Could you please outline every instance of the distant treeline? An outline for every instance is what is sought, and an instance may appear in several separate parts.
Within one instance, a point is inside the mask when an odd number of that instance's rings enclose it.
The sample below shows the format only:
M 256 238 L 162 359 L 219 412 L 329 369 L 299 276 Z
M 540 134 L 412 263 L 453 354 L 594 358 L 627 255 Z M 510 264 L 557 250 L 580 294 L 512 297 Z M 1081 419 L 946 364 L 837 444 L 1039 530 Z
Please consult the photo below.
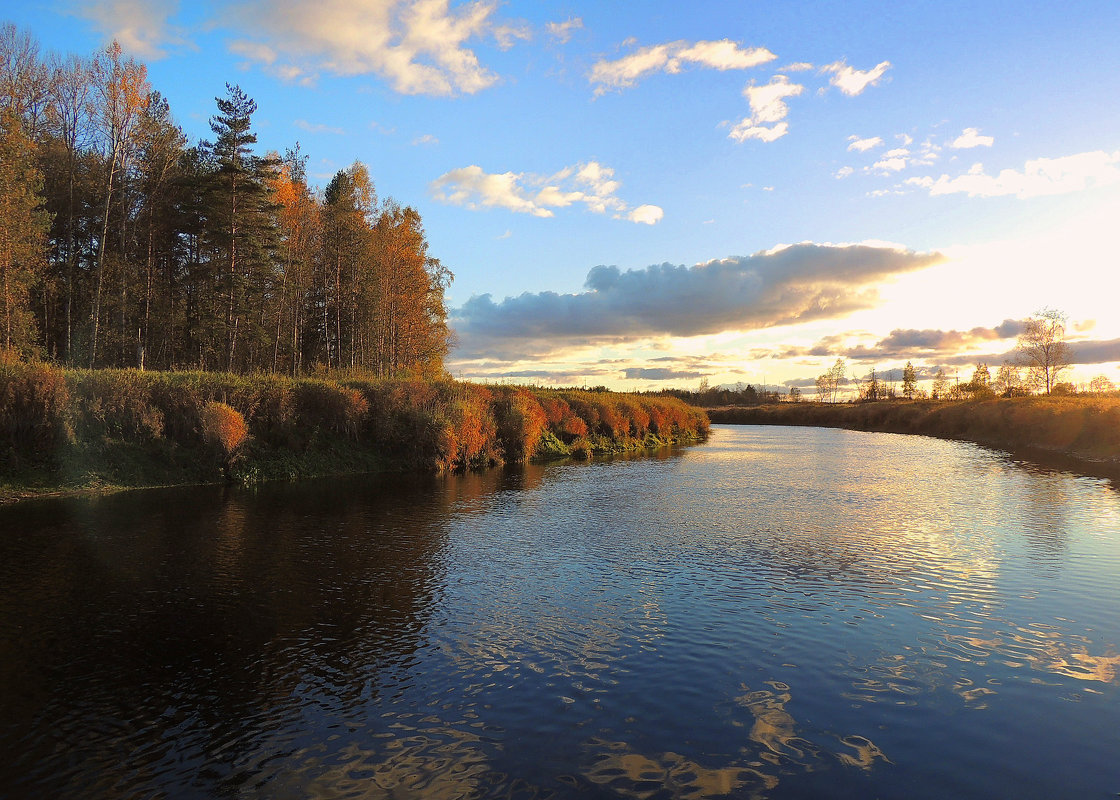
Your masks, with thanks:
M 101 484 L 140 485 L 213 481 L 225 474 L 236 481 L 390 469 L 454 470 L 530 460 L 657 447 L 707 436 L 708 416 L 676 399 L 598 392 L 480 385 L 444 380 L 328 380 L 270 375 L 239 376 L 227 373 L 120 370 L 63 370 L 45 364 L 0 363 L 0 482 L 12 487 L 77 487 Z
M 716 409 L 708 413 L 715 423 L 793 425 L 927 435 L 941 438 L 974 441 L 989 446 L 1030 455 L 1059 456 L 1075 460 L 1072 466 L 1092 474 L 1120 476 L 1120 398 L 1055 396 L 1024 396 L 997 398 L 990 394 L 984 399 L 955 402 L 924 400 L 887 402 L 837 403 L 786 403 L 778 405 Z
M 174 120 L 167 100 L 149 84 L 145 65 L 126 57 L 115 42 L 93 56 L 42 56 L 34 38 L 10 25 L 0 26 L 0 349 L 69 366 L 281 372 L 297 376 L 316 369 L 363 368 L 378 376 L 437 374 L 450 341 L 443 295 L 452 274 L 430 254 L 419 213 L 390 199 L 379 200 L 367 168 L 359 162 L 337 173 L 321 193 L 308 185 L 305 156 L 297 144 L 284 153 L 256 153 L 252 119 L 257 104 L 238 87 L 228 85 L 210 121 L 214 139 L 190 144 Z
M 790 399 L 798 400 L 801 392 L 797 390 L 785 397 L 777 391 L 760 389 L 748 384 L 738 384 L 733 387 L 720 386 L 712 387 L 708 385 L 706 380 L 702 380 L 698 390 L 678 389 L 673 388 L 660 390 L 657 395 L 676 397 L 691 405 L 706 408 L 713 408 L 727 406 L 749 406 L 778 403 Z

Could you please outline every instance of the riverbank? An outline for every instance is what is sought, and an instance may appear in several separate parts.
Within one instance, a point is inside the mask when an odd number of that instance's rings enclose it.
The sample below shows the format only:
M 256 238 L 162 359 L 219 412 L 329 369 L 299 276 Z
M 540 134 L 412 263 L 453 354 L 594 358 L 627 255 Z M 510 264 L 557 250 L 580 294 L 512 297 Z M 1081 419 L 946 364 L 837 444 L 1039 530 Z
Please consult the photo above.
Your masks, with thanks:
M 789 403 L 749 407 L 727 407 L 707 410 L 713 423 L 786 425 L 845 428 L 855 430 L 913 434 L 973 442 L 1048 464 L 1090 475 L 1120 479 L 1120 399 L 1110 398 L 1033 396 L 960 402 L 904 401 L 839 404 L 817 403 Z
M 249 484 L 267 480 L 388 471 L 474 469 L 503 463 L 560 458 L 587 458 L 595 454 L 644 449 L 703 439 L 709 430 L 706 414 L 676 399 L 601 392 L 479 385 L 446 380 L 293 379 L 275 375 L 246 376 L 203 372 L 142 372 L 134 370 L 64 370 L 41 364 L 0 364 L 0 503 L 41 495 L 228 481 Z

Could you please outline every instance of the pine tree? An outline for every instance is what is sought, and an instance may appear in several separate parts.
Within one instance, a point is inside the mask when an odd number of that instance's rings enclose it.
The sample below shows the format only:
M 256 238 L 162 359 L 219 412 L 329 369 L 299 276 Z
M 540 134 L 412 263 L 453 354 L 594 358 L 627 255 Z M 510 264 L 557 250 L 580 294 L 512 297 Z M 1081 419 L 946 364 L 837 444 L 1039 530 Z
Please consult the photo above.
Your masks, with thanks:
M 268 179 L 278 166 L 276 160 L 253 156 L 251 145 L 256 144 L 256 135 L 251 130 L 251 117 L 258 106 L 238 86 L 227 84 L 228 98 L 216 98 L 219 114 L 211 118 L 210 125 L 217 138 L 208 147 L 215 169 L 209 189 L 207 234 L 215 249 L 217 284 L 223 311 L 224 345 L 224 368 L 230 371 L 254 365 L 254 347 L 260 343 L 264 325 L 264 304 L 275 283 L 274 256 L 276 245 L 275 208 L 269 199 Z M 244 341 L 244 356 L 238 354 L 238 341 Z

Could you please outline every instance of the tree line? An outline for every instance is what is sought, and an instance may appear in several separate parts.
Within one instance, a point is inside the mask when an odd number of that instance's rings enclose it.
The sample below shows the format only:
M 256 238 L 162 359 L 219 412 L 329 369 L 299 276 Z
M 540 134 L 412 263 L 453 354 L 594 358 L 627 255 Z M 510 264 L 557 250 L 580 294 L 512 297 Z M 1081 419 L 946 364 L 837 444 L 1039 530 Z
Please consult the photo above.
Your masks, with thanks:
M 1043 308 L 1025 320 L 1013 355 L 999 366 L 994 377 L 987 363 L 977 363 L 969 380 L 963 383 L 958 379 L 950 380 L 941 366 L 932 373 L 928 389 L 920 388 L 917 369 L 908 360 L 902 371 L 901 387 L 897 386 L 894 380 L 886 380 L 873 368 L 862 378 L 845 378 L 847 365 L 842 357 L 816 379 L 817 401 L 822 402 L 836 402 L 840 398 L 843 385 L 854 385 L 859 401 L 929 398 L 947 400 L 981 399 L 996 396 L 1009 397 L 1040 393 L 1048 395 L 1076 393 L 1073 384 L 1060 380 L 1060 376 L 1071 367 L 1071 354 L 1066 339 L 1067 314 L 1055 309 Z M 1091 380 L 1086 388 L 1089 393 L 1100 395 L 1112 393 L 1116 388 L 1112 381 L 1102 375 Z
M 92 56 L 41 54 L 34 38 L 9 24 L 0 27 L 0 350 L 21 357 L 43 357 L 67 366 L 284 372 L 295 375 L 323 369 L 359 369 L 378 376 L 438 374 L 450 342 L 444 294 L 453 276 L 430 252 L 421 218 L 415 209 L 378 196 L 368 168 L 360 162 L 338 172 L 321 192 L 307 183 L 307 158 L 297 144 L 283 153 L 257 153 L 252 118 L 258 107 L 238 86 L 228 84 L 209 123 L 214 138 L 191 144 L 175 122 L 167 100 L 149 84 L 146 66 L 126 56 L 116 41 Z

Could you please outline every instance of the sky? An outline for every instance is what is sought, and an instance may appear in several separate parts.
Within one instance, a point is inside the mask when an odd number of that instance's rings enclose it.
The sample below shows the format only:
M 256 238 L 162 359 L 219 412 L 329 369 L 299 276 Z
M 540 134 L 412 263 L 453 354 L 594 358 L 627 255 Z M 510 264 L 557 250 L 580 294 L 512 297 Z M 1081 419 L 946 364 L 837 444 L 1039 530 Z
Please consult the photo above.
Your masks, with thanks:
M 876 371 L 897 379 L 908 360 L 927 378 L 939 367 L 965 381 L 979 361 L 996 367 L 1011 357 L 1023 319 L 1048 306 L 1068 314 L 1076 383 L 1102 374 L 1120 385 L 1120 259 L 1117 246 L 1120 199 L 1120 2 L 1099 1 L 787 2 L 450 2 L 446 0 L 0 0 L 1 17 L 34 34 L 45 50 L 90 54 L 114 38 L 147 69 L 191 141 L 210 137 L 208 121 L 227 83 L 239 85 L 259 106 L 253 121 L 261 152 L 300 145 L 318 186 L 358 159 L 369 167 L 379 194 L 417 208 L 424 221 L 431 251 L 456 275 L 447 297 L 457 341 L 446 366 L 463 379 L 640 390 L 745 383 L 779 389 L 813 386 L 814 378 L 843 356 L 853 377 Z

